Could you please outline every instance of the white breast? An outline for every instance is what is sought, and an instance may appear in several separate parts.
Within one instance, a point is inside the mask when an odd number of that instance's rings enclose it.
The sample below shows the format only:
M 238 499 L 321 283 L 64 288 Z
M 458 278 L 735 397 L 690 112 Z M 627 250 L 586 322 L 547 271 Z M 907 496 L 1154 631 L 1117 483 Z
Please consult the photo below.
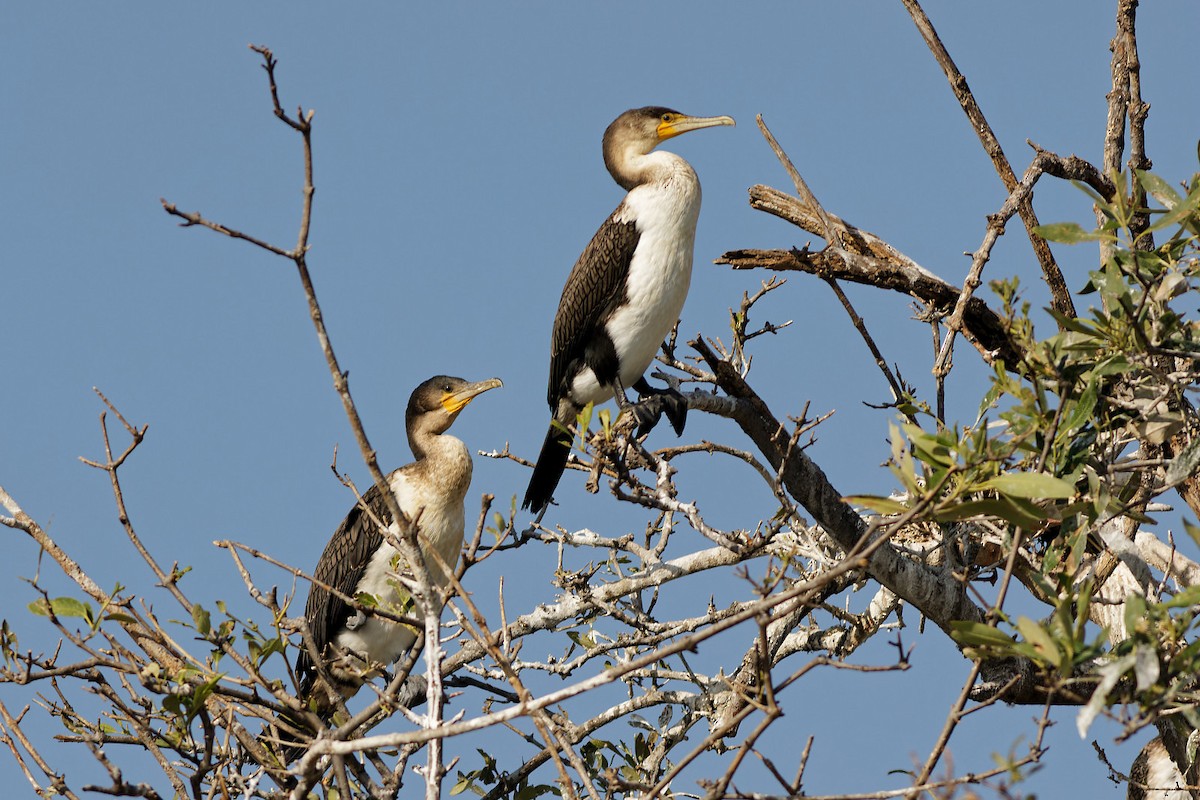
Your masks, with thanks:
M 690 285 L 696 228 L 701 200 L 700 185 L 694 173 L 684 160 L 670 153 L 661 152 L 650 155 L 663 157 L 670 172 L 666 178 L 636 187 L 627 195 L 618 221 L 634 220 L 640 235 L 626 283 L 626 304 L 607 321 L 606 330 L 614 344 L 621 363 L 620 380 L 627 388 L 645 373 L 664 339 L 679 318 Z M 602 402 L 612 397 L 612 388 L 599 385 L 589 368 L 579 375 L 572 386 L 574 398 L 581 403 Z
M 434 487 L 434 491 L 420 492 L 403 472 L 395 472 L 390 478 L 390 484 L 402 510 L 412 519 L 417 519 L 420 532 L 425 536 L 452 570 L 456 566 L 463 539 L 465 485 L 458 491 L 446 491 L 446 487 Z M 406 626 L 386 620 L 371 617 L 354 630 L 343 629 L 335 638 L 339 646 L 379 663 L 390 664 L 406 653 L 415 641 L 415 631 Z M 386 542 L 372 557 L 356 591 L 373 595 L 388 609 L 399 613 L 407 603 L 408 595 L 396 577 L 398 567 L 404 569 L 403 561 L 397 564 L 398 551 Z M 432 557 L 426 556 L 426 564 L 436 585 L 444 586 L 447 581 L 445 573 Z M 452 439 L 462 450 L 462 457 L 467 460 L 466 484 L 470 479 L 470 459 L 465 447 L 458 440 Z M 418 620 L 423 618 L 423 609 L 417 604 L 403 613 Z M 437 438 L 449 440 L 453 437 L 443 436 Z M 393 525 L 392 534 L 399 533 Z

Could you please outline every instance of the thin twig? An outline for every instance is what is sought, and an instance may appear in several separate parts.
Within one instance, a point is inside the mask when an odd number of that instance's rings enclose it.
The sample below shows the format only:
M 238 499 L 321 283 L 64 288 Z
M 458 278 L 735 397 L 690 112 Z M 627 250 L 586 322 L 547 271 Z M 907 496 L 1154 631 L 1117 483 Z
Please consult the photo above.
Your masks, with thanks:
M 943 70 L 958 101 L 969 119 L 1004 186 L 1011 193 L 1015 190 L 1018 182 L 1001 146 L 969 88 L 965 78 L 958 69 L 917 0 L 901 0 L 917 27 L 928 47 Z M 1060 270 L 1046 241 L 1034 231 L 1039 224 L 1031 203 L 1026 200 L 1020 203 L 1018 210 L 1050 291 L 1052 307 L 1070 319 L 1076 316 L 1073 300 Z

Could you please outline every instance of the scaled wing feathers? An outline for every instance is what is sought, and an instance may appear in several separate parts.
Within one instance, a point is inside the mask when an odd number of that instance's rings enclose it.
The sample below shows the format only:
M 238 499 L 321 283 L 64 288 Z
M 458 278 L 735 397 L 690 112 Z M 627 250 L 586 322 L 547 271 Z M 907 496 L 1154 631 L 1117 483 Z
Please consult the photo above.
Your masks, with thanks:
M 309 621 L 313 638 L 319 649 L 329 645 L 350 615 L 350 607 L 323 586 L 332 586 L 344 594 L 353 597 L 372 557 L 383 541 L 383 533 L 357 503 L 350 511 L 328 543 L 313 575 L 317 582 L 310 587 L 305 616 Z M 363 502 L 385 526 L 391 524 L 392 518 L 376 486 L 372 486 L 363 496 Z M 303 679 L 310 679 L 311 663 L 306 649 L 301 648 L 297 660 L 297 670 Z
M 622 204 L 605 221 L 584 250 L 570 273 L 563 291 L 552 333 L 551 356 L 547 397 L 550 408 L 557 408 L 559 400 L 569 392 L 569 382 L 574 379 L 588 343 L 613 309 L 624 300 L 626 277 L 639 236 L 634 221 L 618 221 L 624 209 Z

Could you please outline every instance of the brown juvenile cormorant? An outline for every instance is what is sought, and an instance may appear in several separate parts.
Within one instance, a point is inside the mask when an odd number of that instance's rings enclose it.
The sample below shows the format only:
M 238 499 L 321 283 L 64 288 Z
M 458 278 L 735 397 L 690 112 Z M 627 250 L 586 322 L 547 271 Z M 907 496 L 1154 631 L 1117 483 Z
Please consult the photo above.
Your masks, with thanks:
M 351 599 L 369 595 L 380 610 L 421 620 L 424 610 L 412 599 L 397 575 L 412 575 L 371 515 L 390 526 L 393 520 L 381 493 L 373 485 L 351 510 L 331 538 L 317 564 L 305 611 L 307 624 L 332 686 L 322 679 L 305 647 L 295 660 L 301 695 L 319 715 L 328 717 L 336 707 L 333 691 L 349 698 L 365 680 L 406 654 L 418 637 L 416 628 L 354 608 L 323 586 L 330 586 Z M 433 583 L 439 588 L 448 584 L 447 574 L 431 554 L 431 548 L 451 570 L 456 566 L 464 535 L 464 500 L 472 477 L 472 460 L 464 442 L 446 433 L 464 407 L 482 392 L 503 385 L 497 377 L 472 384 L 458 377 L 436 376 L 422 383 L 412 392 L 405 414 L 407 437 L 416 460 L 390 473 L 386 480 L 403 513 L 417 525 L 419 545 Z

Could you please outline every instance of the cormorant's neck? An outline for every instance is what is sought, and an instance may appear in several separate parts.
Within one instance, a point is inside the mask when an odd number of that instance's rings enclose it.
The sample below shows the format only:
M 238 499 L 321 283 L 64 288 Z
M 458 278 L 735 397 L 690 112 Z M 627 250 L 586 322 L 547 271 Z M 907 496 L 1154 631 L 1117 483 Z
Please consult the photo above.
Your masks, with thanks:
M 444 432 L 439 432 L 428 428 L 416 427 L 408 432 L 408 439 L 410 447 L 416 460 L 434 459 L 435 460 L 465 448 L 462 441 Z
M 435 496 L 448 505 L 461 504 L 470 483 L 473 469 L 472 461 L 467 447 L 460 439 L 444 433 L 440 434 L 427 430 L 418 429 L 410 432 L 408 439 L 417 461 L 405 468 L 418 478 L 419 483 L 435 491 Z
M 621 144 L 619 139 L 615 137 L 604 142 L 604 157 L 605 165 L 615 181 L 627 191 L 648 183 L 665 182 L 681 172 L 692 173 L 691 168 L 683 158 L 671 152 L 646 150 L 644 145 L 636 141 L 631 141 Z

